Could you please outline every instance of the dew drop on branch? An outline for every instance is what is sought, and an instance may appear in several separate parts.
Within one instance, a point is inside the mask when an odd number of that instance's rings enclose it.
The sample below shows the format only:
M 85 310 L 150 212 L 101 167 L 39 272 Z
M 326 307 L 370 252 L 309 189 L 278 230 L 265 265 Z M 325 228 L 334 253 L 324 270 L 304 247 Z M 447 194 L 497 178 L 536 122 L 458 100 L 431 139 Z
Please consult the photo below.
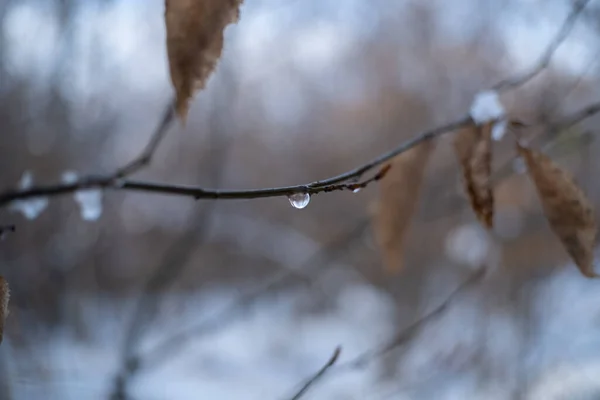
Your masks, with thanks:
M 310 201 L 310 194 L 308 193 L 296 193 L 287 197 L 290 203 L 294 208 L 301 209 L 305 208 L 309 203 Z
M 354 189 L 353 188 L 352 193 L 358 193 L 360 192 L 362 188 L 358 187 Z

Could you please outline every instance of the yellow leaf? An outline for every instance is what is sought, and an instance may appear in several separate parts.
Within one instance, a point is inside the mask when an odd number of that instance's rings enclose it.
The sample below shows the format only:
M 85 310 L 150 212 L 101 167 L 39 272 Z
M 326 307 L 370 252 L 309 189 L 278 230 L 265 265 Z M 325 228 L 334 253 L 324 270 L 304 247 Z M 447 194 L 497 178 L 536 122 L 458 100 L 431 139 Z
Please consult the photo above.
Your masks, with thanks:
M 8 315 L 8 308 L 9 296 L 10 296 L 8 284 L 6 280 L 0 275 L 0 344 L 3 340 L 4 324 L 6 319 Z
M 395 273 L 401 270 L 403 265 L 403 241 L 416 208 L 427 162 L 434 147 L 433 141 L 427 141 L 395 157 L 390 163 L 391 167 L 381 182 L 379 203 L 375 209 L 373 224 L 378 244 L 383 255 L 385 268 L 388 273 Z
M 210 75 L 214 69 L 221 55 L 223 44 L 223 32 L 227 25 L 237 22 L 239 18 L 239 7 L 243 0 L 166 0 L 165 7 L 165 19 L 167 35 L 167 50 L 169 62 L 171 79 L 176 93 L 176 110 L 181 119 L 185 120 L 189 106 L 190 100 L 196 91 L 203 89 Z
M 480 222 L 489 229 L 493 227 L 494 205 L 494 198 L 490 180 L 492 155 L 491 148 L 491 137 L 492 123 L 487 123 L 481 126 L 472 125 L 459 131 L 455 137 L 454 142 L 454 149 L 462 169 L 462 174 L 464 186 L 472 208 Z
M 535 185 L 546 217 L 552 229 L 561 241 L 566 250 L 585 277 L 596 277 L 593 266 L 594 256 L 593 252 L 597 234 L 597 224 L 592 204 L 575 182 L 572 176 L 557 165 L 546 154 L 517 145 L 519 153 L 523 158 L 528 168 L 528 173 Z

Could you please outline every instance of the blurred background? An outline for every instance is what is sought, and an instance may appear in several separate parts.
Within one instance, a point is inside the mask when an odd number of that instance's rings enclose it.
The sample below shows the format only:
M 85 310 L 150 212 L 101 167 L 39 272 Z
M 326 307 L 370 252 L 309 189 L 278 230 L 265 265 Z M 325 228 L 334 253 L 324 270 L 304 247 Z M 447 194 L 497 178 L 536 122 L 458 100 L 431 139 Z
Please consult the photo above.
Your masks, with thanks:
M 83 214 L 74 195 L 42 200 L 39 215 L 23 215 L 16 207 L 0 209 L 0 224 L 16 224 L 17 230 L 0 241 L 0 272 L 11 284 L 10 312 L 0 353 L 0 399 L 289 399 L 304 380 L 323 366 L 337 345 L 342 346 L 341 363 L 381 344 L 445 300 L 473 270 L 484 266 L 491 271 L 481 283 L 462 294 L 407 344 L 360 367 L 335 370 L 303 397 L 310 399 L 599 399 L 600 389 L 600 285 L 578 273 L 545 222 L 534 189 L 515 160 L 510 136 L 495 144 L 497 214 L 493 233 L 480 229 L 465 198 L 449 138 L 441 138 L 427 170 L 421 200 L 404 247 L 405 268 L 395 276 L 385 274 L 371 225 L 372 206 L 379 200 L 377 183 L 356 194 L 339 192 L 314 196 L 306 209 L 294 209 L 285 198 L 226 201 L 201 201 L 142 193 L 109 191 L 102 194 L 93 216 Z M 335 175 L 361 164 L 416 134 L 465 115 L 475 95 L 502 79 L 527 71 L 537 60 L 571 11 L 571 0 L 245 0 L 239 24 L 227 28 L 223 57 L 205 90 L 194 100 L 186 127 L 174 123 L 152 162 L 136 178 L 161 182 L 238 189 L 300 184 Z M 0 189 L 14 188 L 24 177 L 36 183 L 57 183 L 68 174 L 110 173 L 140 153 L 172 97 L 165 50 L 164 3 L 160 0 L 0 0 Z M 547 124 L 534 134 L 539 146 L 575 175 L 594 203 L 599 205 L 597 118 L 591 118 L 565 132 L 554 132 L 553 123 L 599 98 L 600 58 L 600 3 L 592 0 L 546 70 L 526 85 L 500 97 L 509 114 L 526 122 Z

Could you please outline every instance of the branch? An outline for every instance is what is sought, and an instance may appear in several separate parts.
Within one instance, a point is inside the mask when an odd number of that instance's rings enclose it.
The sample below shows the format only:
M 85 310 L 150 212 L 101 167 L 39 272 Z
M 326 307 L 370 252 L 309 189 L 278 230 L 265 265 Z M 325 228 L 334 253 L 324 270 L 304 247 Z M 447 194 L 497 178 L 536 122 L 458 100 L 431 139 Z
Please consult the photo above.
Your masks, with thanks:
M 482 268 L 475 272 L 452 292 L 444 302 L 427 314 L 414 322 L 405 329 L 400 332 L 388 342 L 374 349 L 365 351 L 349 361 L 337 366 L 333 372 L 337 373 L 362 368 L 368 363 L 385 355 L 391 351 L 406 344 L 417 335 L 424 326 L 439 316 L 459 297 L 476 284 L 482 280 L 486 272 L 486 268 Z M 307 382 L 292 400 L 299 399 L 310 386 L 323 377 L 323 376 L 333 365 L 338 356 L 334 353 L 331 360 Z
M 307 193 L 311 195 L 335 191 L 346 190 L 352 191 L 358 185 L 362 187 L 375 180 L 376 175 L 367 181 L 355 184 L 340 183 L 360 176 L 366 172 L 388 161 L 397 155 L 406 151 L 423 142 L 453 131 L 472 122 L 469 116 L 452 123 L 424 132 L 416 137 L 405 142 L 394 149 L 359 167 L 340 175 L 323 180 L 301 185 L 248 190 L 229 190 L 207 189 L 193 186 L 162 184 L 121 179 L 116 181 L 113 177 L 89 177 L 71 184 L 63 184 L 44 186 L 40 186 L 25 190 L 8 191 L 0 194 L 0 207 L 5 206 L 14 200 L 21 200 L 44 196 L 53 196 L 67 194 L 83 189 L 94 188 L 135 191 L 158 194 L 188 197 L 196 199 L 212 199 L 227 200 L 250 199 L 287 196 L 297 193 Z M 570 126 L 600 112 L 600 101 L 588 106 L 566 118 L 564 122 L 560 122 L 559 126 Z
M 445 301 L 427 314 L 414 322 L 405 329 L 400 332 L 388 342 L 375 349 L 366 351 L 353 359 L 339 366 L 338 369 L 355 369 L 364 367 L 366 364 L 409 342 L 424 326 L 439 316 L 459 297 L 482 280 L 486 273 L 486 269 L 482 268 L 475 272 L 452 292 Z
M 550 145 L 556 141 L 565 131 L 583 120 L 592 116 L 600 112 L 600 102 L 590 105 L 580 110 L 558 122 L 550 125 L 549 126 L 546 134 L 534 137 L 527 141 L 527 145 L 531 146 L 532 145 L 537 146 Z M 491 177 L 491 182 L 494 187 L 512 174 L 514 161 L 517 157 L 516 156 L 511 158 L 501 166 L 498 169 Z
M 129 325 L 126 331 L 121 354 L 121 364 L 113 382 L 113 388 L 110 399 L 123 400 L 129 398 L 128 387 L 130 381 L 138 370 L 141 361 L 137 354 L 137 345 L 153 320 L 165 288 L 169 286 L 181 275 L 188 264 L 188 260 L 193 253 L 206 239 L 215 203 L 197 210 L 189 222 L 187 229 L 182 237 L 173 242 L 145 283 L 140 294 Z M 223 168 L 229 148 L 228 144 L 220 134 L 223 128 L 221 115 L 216 109 L 210 114 L 209 125 L 210 132 L 209 139 L 218 143 L 218 151 L 214 155 L 217 161 L 212 167 L 210 173 L 212 182 L 217 185 L 222 181 Z M 158 146 L 175 114 L 172 103 L 166 111 L 155 133 L 140 157 L 120 170 L 121 174 L 127 174 L 132 173 L 142 167 L 147 163 Z M 226 95 L 230 91 L 224 91 Z
M 54 196 L 68 194 L 79 190 L 92 188 L 137 191 L 150 193 L 174 195 L 189 197 L 196 199 L 250 199 L 287 196 L 297 193 L 303 193 L 314 194 L 342 190 L 354 190 L 357 184 L 351 184 L 339 183 L 362 177 L 364 173 L 377 167 L 399 154 L 404 152 L 425 141 L 455 130 L 470 123 L 470 117 L 466 117 L 458 121 L 427 131 L 363 165 L 340 175 L 306 184 L 290 186 L 249 190 L 225 190 L 207 189 L 191 186 L 165 184 L 118 179 L 113 176 L 91 176 L 70 184 L 61 184 L 36 187 L 24 190 L 8 191 L 0 194 L 0 206 L 4 206 L 13 201 L 45 196 Z M 372 180 L 367 180 L 367 184 Z
M 245 310 L 266 294 L 298 277 L 300 270 L 305 272 L 300 276 L 305 280 L 309 275 L 313 281 L 326 271 L 328 266 L 332 265 L 332 260 L 342 254 L 346 254 L 348 246 L 356 239 L 360 237 L 369 225 L 369 220 L 364 220 L 348 233 L 337 239 L 309 257 L 305 263 L 297 268 L 289 269 L 276 274 L 258 287 L 237 297 L 221 312 L 200 322 L 194 327 L 171 334 L 138 358 L 143 362 L 137 364 L 137 368 L 147 368 L 151 366 L 163 366 L 167 359 L 175 356 L 177 352 L 192 340 L 223 328 L 231 323 Z M 308 267 L 309 271 L 303 271 Z
M 341 347 L 338 346 L 334 351 L 334 352 L 326 364 L 313 376 L 309 379 L 307 381 L 302 387 L 290 400 L 297 400 L 301 398 L 308 390 L 312 386 L 320 380 L 326 373 L 336 362 L 341 352 Z
M 472 119 L 468 116 L 422 133 L 412 139 L 360 166 L 339 175 L 322 180 L 300 185 L 250 190 L 217 190 L 186 186 L 123 180 L 122 178 L 138 170 L 148 163 L 161 140 L 172 118 L 172 107 L 170 106 L 156 132 L 140 157 L 110 176 L 91 176 L 83 178 L 74 183 L 40 186 L 24 190 L 11 190 L 0 193 L 0 208 L 13 201 L 43 196 L 54 196 L 68 194 L 78 190 L 91 188 L 140 191 L 151 193 L 185 196 L 197 199 L 252 199 L 270 197 L 288 196 L 298 193 L 315 194 L 340 190 L 353 190 L 345 182 L 359 179 L 367 172 L 376 168 L 402 153 L 425 141 L 430 140 L 456 130 L 471 123 Z M 493 90 L 502 91 L 519 87 L 536 76 L 547 67 L 556 51 L 572 30 L 578 18 L 590 0 L 583 0 L 575 5 L 555 37 L 550 43 L 542 56 L 529 72 L 515 78 L 502 81 L 492 87 Z M 597 108 L 593 113 L 598 112 Z
M 163 114 L 163 118 L 162 119 L 151 136 L 151 138 L 142 152 L 138 157 L 116 171 L 113 178 L 119 179 L 131 175 L 150 164 L 152 158 L 158 147 L 164 138 L 172 121 L 173 121 L 175 115 L 174 106 L 174 100 L 172 100 L 166 108 Z
M 563 129 L 567 129 L 588 118 L 600 112 L 600 101 L 589 105 L 585 107 L 574 113 L 557 124 L 557 130 Z
M 545 69 L 548 67 L 555 53 L 571 32 L 580 15 L 589 2 L 589 0 L 580 0 L 578 3 L 574 4 L 573 8 L 563 23 L 561 27 L 540 58 L 533 68 L 529 71 L 520 76 L 504 80 L 493 86 L 493 90 L 499 91 L 503 91 L 517 88 L 534 78 Z

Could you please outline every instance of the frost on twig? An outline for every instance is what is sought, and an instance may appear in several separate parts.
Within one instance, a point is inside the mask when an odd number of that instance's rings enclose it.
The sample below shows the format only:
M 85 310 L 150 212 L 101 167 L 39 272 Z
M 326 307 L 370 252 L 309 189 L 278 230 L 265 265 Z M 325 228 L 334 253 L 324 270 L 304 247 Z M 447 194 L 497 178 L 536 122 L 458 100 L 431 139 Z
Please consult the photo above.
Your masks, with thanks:
M 16 200 L 10 203 L 9 209 L 20 212 L 28 219 L 32 220 L 38 217 L 45 209 L 48 205 L 48 197 L 33 197 L 33 198 L 22 200 Z M 19 188 L 22 190 L 30 189 L 33 185 L 33 174 L 29 171 L 25 171 L 23 174 L 19 183 Z
M 507 123 L 505 119 L 505 110 L 499 99 L 498 91 L 493 90 L 481 91 L 476 95 L 471 106 L 469 114 L 473 120 L 478 126 L 495 120 L 492 130 L 492 139 L 497 141 L 502 139 L 507 127 Z
M 102 190 L 97 188 L 93 189 L 89 189 L 79 190 L 75 192 L 74 197 L 79 206 L 82 219 L 89 221 L 93 221 L 98 220 L 102 213 Z M 73 183 L 77 182 L 78 177 L 77 173 L 70 171 L 65 171 L 62 175 L 62 183 Z

